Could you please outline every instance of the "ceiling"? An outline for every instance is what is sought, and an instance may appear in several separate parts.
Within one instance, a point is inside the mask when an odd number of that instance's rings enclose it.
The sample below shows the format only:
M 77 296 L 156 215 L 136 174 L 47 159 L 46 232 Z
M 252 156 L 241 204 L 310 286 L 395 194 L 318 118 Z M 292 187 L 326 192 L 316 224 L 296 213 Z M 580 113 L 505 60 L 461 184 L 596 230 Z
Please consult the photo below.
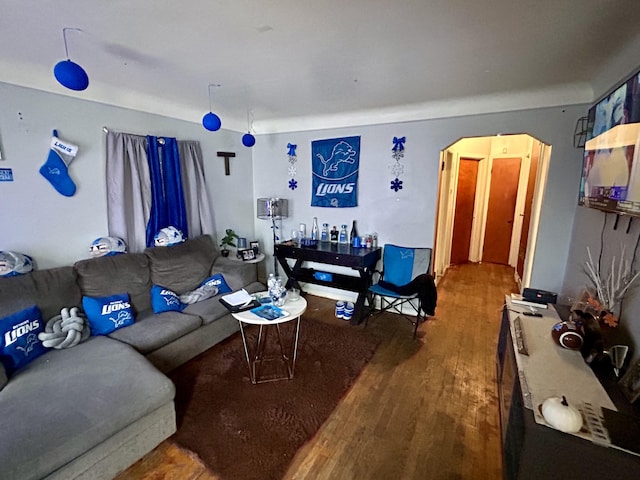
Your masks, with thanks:
M 605 62 L 640 37 L 640 11 L 635 0 L 399 0 L 393 1 L 371 0 L 194 0 L 181 2 L 165 0 L 0 0 L 0 81 L 197 122 L 209 111 L 209 84 L 217 85 L 211 88 L 212 110 L 222 118 L 222 127 L 245 132 L 251 123 L 256 134 L 318 127 L 418 119 L 494 110 L 526 107 L 528 103 L 581 103 L 595 100 L 592 82 Z M 90 78 L 89 88 L 82 92 L 69 91 L 55 82 L 52 67 L 66 56 L 62 32 L 64 26 L 83 30 L 67 30 L 69 58 L 84 67 Z

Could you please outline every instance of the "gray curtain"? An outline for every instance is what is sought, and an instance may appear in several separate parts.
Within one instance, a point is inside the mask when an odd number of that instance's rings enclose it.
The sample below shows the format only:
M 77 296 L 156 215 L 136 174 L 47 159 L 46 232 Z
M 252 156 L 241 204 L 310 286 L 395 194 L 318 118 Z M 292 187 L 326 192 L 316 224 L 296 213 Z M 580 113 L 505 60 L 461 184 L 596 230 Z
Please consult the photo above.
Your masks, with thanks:
M 109 235 L 122 238 L 127 244 L 129 252 L 142 252 L 146 244 L 146 227 L 150 214 L 152 196 L 147 151 L 147 137 L 118 132 L 107 132 L 106 137 L 106 163 L 108 226 Z M 188 224 L 189 235 L 192 239 L 202 234 L 214 234 L 213 216 L 205 181 L 203 165 L 203 158 L 199 142 L 195 141 L 178 141 L 181 173 Z
M 127 245 L 129 252 L 142 252 L 146 245 L 146 227 L 149 217 L 151 205 L 151 188 L 147 152 L 147 137 L 117 132 L 108 132 L 106 136 L 106 168 L 107 190 L 108 231 L 110 236 L 115 236 L 123 239 Z
M 203 163 L 203 156 L 199 142 L 195 141 L 178 141 L 178 145 L 182 182 L 186 211 L 188 220 L 189 236 L 192 238 L 204 234 L 214 234 L 214 220 L 208 193 L 205 182 Z

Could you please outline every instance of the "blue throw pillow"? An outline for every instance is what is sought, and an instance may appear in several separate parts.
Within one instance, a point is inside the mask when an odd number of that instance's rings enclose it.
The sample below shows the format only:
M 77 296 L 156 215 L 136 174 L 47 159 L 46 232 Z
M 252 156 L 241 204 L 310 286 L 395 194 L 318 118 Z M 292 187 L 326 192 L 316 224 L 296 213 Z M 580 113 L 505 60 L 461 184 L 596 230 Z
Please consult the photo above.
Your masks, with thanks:
M 9 375 L 47 351 L 38 337 L 39 333 L 44 331 L 44 324 L 39 308 L 35 305 L 26 309 L 0 319 L 0 359 Z
M 164 287 L 156 285 L 153 285 L 151 289 L 151 302 L 154 313 L 160 313 L 168 311 L 177 311 L 181 312 L 187 305 L 182 303 L 179 296 L 173 291 Z
M 217 273 L 209 277 L 202 282 L 200 286 L 203 286 L 208 284 L 212 284 L 218 288 L 217 294 L 221 294 L 228 293 L 232 292 L 232 289 L 227 285 L 226 281 L 221 273 Z
M 91 335 L 106 335 L 120 328 L 128 326 L 134 323 L 134 317 L 130 302 L 129 295 L 126 293 L 104 297 L 90 297 L 84 296 L 82 300 L 83 308 L 88 319 L 91 330 Z

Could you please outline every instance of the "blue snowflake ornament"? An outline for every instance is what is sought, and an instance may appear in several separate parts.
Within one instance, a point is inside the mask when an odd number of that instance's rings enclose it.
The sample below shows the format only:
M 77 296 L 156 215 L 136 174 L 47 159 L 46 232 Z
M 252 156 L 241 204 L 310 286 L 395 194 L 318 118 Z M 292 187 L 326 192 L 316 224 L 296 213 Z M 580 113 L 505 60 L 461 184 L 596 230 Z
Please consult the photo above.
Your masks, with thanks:
M 400 161 L 404 156 L 404 144 L 406 141 L 406 137 L 393 137 L 392 157 L 395 163 L 390 166 L 392 174 L 396 177 L 391 182 L 390 188 L 396 192 L 396 193 L 403 188 L 403 181 L 398 178 L 404 174 L 404 165 Z
M 393 191 L 397 192 L 404 187 L 402 185 L 403 183 L 403 181 L 398 179 L 399 178 L 395 178 L 395 179 L 391 181 L 391 184 L 390 189 L 395 190 Z
M 288 143 L 287 146 L 288 152 L 287 150 L 288 162 L 288 176 L 291 177 L 289 181 L 288 187 L 292 190 L 296 189 L 299 183 L 295 180 L 296 172 L 297 174 L 295 163 L 296 165 L 297 159 L 296 151 L 297 146 L 296 144 Z

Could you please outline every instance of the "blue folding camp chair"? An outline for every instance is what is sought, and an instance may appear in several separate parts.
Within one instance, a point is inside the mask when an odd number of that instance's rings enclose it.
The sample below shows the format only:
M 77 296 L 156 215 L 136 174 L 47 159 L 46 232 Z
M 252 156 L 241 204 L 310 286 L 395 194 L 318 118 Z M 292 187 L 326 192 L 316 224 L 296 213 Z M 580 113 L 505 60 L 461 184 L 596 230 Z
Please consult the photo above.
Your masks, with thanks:
M 414 325 L 414 338 L 415 338 L 420 321 L 425 321 L 427 316 L 423 308 L 421 300 L 417 293 L 405 294 L 398 293 L 394 287 L 402 287 L 408 284 L 422 274 L 430 273 L 432 252 L 432 248 L 418 248 L 404 247 L 391 244 L 384 244 L 382 272 L 374 272 L 374 279 L 378 275 L 377 283 L 369 288 L 367 297 L 370 308 L 370 315 L 389 311 L 393 311 L 402 315 Z M 380 309 L 375 309 L 376 300 L 379 296 Z M 394 289 L 385 288 L 380 285 L 380 281 L 387 286 Z M 364 322 L 366 327 L 369 314 Z M 406 314 L 408 309 L 411 314 Z

